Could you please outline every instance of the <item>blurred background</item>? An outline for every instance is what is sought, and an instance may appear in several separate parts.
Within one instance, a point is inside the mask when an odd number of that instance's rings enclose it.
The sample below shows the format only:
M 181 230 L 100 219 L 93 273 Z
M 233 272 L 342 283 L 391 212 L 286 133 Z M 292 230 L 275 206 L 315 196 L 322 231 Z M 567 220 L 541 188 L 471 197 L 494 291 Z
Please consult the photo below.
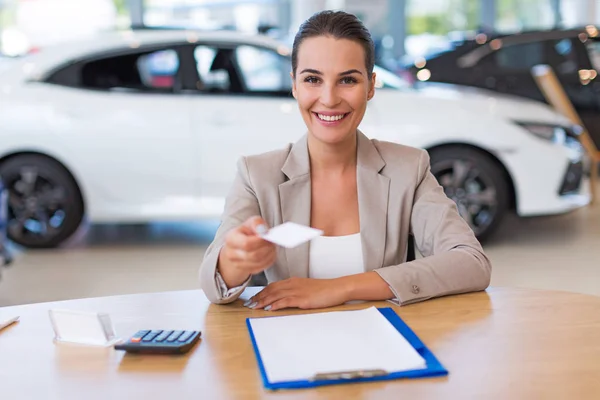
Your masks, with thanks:
M 369 136 L 429 150 L 432 172 L 480 239 L 493 264 L 492 284 L 564 290 L 600 295 L 599 241 L 600 215 L 596 187 L 600 140 L 600 31 L 600 0 L 180 0 L 0 0 L 0 265 L 0 306 L 105 295 L 198 288 L 197 271 L 205 250 L 212 239 L 240 156 L 268 151 L 298 140 L 306 131 L 290 92 L 290 49 L 300 23 L 323 9 L 340 9 L 357 15 L 371 32 L 376 46 L 377 93 L 360 128 Z

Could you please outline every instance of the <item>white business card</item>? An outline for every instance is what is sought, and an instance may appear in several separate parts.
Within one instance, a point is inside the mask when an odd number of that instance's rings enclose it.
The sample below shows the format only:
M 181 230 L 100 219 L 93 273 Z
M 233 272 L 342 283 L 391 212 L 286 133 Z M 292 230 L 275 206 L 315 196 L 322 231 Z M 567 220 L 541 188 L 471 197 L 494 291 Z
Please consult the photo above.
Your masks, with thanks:
M 260 236 L 265 240 L 287 248 L 292 248 L 311 240 L 319 236 L 323 235 L 323 231 L 313 228 L 291 222 L 287 222 L 272 228 L 265 234 Z

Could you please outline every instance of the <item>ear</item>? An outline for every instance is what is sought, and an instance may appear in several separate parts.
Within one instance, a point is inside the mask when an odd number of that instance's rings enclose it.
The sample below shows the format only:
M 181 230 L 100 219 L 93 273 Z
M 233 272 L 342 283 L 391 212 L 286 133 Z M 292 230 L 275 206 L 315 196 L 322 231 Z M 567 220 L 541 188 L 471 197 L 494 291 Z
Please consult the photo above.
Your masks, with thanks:
M 368 100 L 371 100 L 374 96 L 375 92 L 376 74 L 377 73 L 373 72 L 372 75 L 370 82 L 370 86 L 368 94 Z
M 294 77 L 293 72 L 290 72 L 290 76 L 292 81 L 292 93 L 294 98 L 297 99 L 296 82 Z

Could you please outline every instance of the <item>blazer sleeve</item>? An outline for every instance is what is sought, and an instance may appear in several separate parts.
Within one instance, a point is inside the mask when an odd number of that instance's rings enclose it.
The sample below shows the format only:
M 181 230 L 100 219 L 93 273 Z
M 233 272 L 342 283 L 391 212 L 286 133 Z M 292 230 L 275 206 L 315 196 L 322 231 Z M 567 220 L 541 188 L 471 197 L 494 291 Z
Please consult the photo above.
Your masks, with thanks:
M 216 276 L 217 263 L 220 251 L 224 244 L 226 234 L 231 230 L 242 224 L 250 217 L 260 215 L 260 210 L 258 201 L 251 183 L 246 159 L 243 157 L 238 161 L 237 168 L 237 174 L 232 187 L 226 199 L 225 206 L 221 222 L 214 239 L 206 251 L 200 267 L 199 274 L 200 284 L 202 289 L 207 297 L 212 303 L 221 304 L 231 303 L 236 300 L 251 280 L 247 280 L 240 289 L 235 291 L 235 294 L 225 297 L 218 283 Z
M 423 151 L 419 160 L 418 177 L 411 217 L 411 228 L 417 246 L 423 257 L 414 261 L 375 270 L 389 285 L 401 305 L 413 303 L 440 296 L 484 290 L 489 286 L 491 274 L 491 264 L 470 227 L 459 214 L 455 203 L 447 197 L 430 170 L 430 161 L 428 153 Z

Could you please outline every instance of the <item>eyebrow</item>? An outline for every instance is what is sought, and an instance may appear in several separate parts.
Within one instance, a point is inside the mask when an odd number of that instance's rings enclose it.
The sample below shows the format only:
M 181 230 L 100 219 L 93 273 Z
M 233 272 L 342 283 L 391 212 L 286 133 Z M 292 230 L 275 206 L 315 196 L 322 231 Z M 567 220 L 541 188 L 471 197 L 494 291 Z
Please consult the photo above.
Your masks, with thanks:
M 363 73 L 356 69 L 352 69 L 340 73 L 339 76 L 343 76 L 350 75 L 356 73 L 357 73 L 361 75 Z M 313 69 L 303 69 L 300 74 L 309 73 L 317 75 L 322 75 L 324 74 L 320 71 Z

